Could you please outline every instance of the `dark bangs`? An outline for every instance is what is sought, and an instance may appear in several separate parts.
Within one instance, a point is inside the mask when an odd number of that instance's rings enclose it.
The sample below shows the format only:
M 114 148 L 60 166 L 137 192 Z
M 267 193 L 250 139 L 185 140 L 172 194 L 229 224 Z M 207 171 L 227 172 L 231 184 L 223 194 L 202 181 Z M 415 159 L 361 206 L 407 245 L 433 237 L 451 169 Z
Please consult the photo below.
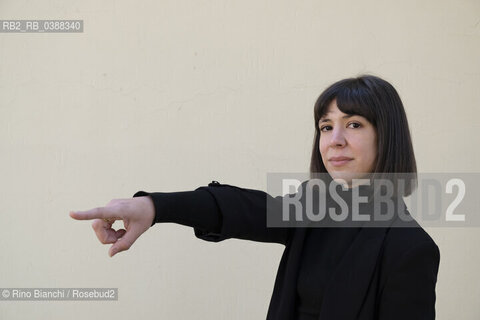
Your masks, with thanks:
M 376 127 L 376 120 L 371 95 L 366 87 L 361 85 L 358 81 L 352 81 L 353 79 L 345 79 L 335 84 L 329 88 L 319 97 L 315 106 L 314 115 L 315 113 L 315 121 L 318 126 L 318 121 L 325 115 L 331 102 L 336 99 L 337 106 L 339 110 L 346 114 L 363 116 L 365 118 Z

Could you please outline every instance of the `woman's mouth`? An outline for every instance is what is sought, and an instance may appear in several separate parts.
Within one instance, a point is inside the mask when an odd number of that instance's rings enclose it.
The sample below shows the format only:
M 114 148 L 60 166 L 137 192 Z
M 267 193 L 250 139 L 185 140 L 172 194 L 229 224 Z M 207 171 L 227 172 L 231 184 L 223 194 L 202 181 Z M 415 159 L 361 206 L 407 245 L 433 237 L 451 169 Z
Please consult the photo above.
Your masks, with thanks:
M 352 158 L 342 157 L 333 157 L 329 159 L 329 161 L 334 167 L 338 167 L 343 166 L 352 160 L 353 160 Z

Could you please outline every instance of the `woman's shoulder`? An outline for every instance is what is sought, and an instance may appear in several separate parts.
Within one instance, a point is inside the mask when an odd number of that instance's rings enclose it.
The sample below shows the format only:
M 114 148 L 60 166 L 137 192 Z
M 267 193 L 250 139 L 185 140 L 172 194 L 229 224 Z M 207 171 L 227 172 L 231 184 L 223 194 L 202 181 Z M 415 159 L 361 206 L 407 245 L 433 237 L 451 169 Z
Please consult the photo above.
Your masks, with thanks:
M 384 244 L 383 263 L 385 267 L 392 267 L 409 257 L 413 256 L 422 255 L 426 256 L 439 257 L 439 249 L 437 245 L 430 235 L 413 219 L 409 221 L 401 221 L 398 219 L 393 222 L 387 232 Z
M 409 216 L 411 218 L 405 221 L 397 217 L 390 226 L 387 235 L 387 240 L 394 243 L 397 242 L 401 242 L 405 244 L 413 244 L 421 242 L 434 242 L 430 235 L 423 229 L 415 219 Z

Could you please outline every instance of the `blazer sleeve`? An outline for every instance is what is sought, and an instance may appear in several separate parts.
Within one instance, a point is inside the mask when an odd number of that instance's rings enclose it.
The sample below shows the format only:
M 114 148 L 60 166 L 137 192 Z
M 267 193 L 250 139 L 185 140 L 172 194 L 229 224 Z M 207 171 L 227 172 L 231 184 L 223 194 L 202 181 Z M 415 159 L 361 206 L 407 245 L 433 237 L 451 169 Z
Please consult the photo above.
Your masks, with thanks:
M 435 319 L 435 302 L 436 298 L 435 289 L 440 259 L 440 253 L 437 245 L 432 241 L 426 241 L 421 243 L 410 249 L 402 255 L 395 267 L 388 276 L 379 301 L 379 320 L 398 320 L 402 319 L 417 320 L 431 320 Z
M 283 227 L 267 228 L 267 203 L 280 203 L 283 197 L 273 197 L 262 191 L 237 187 L 213 181 L 207 186 L 202 186 L 193 191 L 166 193 L 157 192 L 153 193 L 142 191 L 135 193 L 134 197 L 141 196 L 151 196 L 155 209 L 155 217 L 152 225 L 161 222 L 171 222 L 193 227 L 195 236 L 200 239 L 213 242 L 218 242 L 226 239 L 233 238 L 263 242 L 286 244 L 289 234 L 289 228 Z

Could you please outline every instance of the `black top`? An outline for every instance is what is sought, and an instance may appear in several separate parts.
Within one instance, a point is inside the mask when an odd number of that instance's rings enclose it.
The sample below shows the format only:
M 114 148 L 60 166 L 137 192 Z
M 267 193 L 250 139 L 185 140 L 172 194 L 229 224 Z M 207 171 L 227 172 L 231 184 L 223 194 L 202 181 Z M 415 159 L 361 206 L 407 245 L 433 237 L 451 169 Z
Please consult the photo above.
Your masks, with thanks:
M 336 267 L 359 231 L 359 227 L 355 228 L 310 228 L 307 232 L 305 245 L 302 251 L 301 267 L 299 271 L 297 285 L 297 298 L 296 305 L 298 320 L 318 319 L 323 294 Z M 155 218 L 152 224 L 159 223 L 171 222 L 205 230 L 220 231 L 221 223 L 221 214 L 213 196 L 205 190 L 198 189 L 194 191 L 189 191 L 162 193 L 155 193 Z M 136 193 L 133 197 L 150 195 L 149 193 L 141 191 Z
M 320 308 L 324 292 L 329 283 L 332 278 L 332 274 L 357 234 L 360 228 L 309 228 L 306 233 L 305 244 L 302 253 L 301 264 L 298 276 L 297 285 L 297 300 L 296 307 L 298 320 L 309 320 L 318 319 L 320 312 Z

